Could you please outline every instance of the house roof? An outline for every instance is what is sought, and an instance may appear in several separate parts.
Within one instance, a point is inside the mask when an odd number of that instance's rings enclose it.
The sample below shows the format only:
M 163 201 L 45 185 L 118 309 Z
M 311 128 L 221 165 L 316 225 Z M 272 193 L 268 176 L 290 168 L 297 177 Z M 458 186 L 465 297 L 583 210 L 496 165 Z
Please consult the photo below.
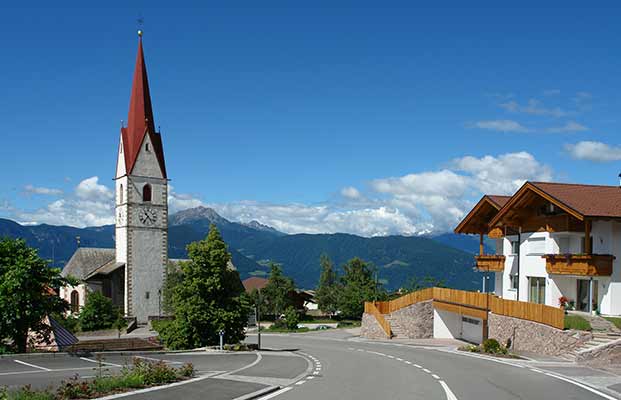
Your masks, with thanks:
M 490 226 L 497 225 L 517 207 L 528 206 L 528 199 L 533 196 L 547 200 L 580 221 L 596 218 L 621 218 L 621 188 L 617 186 L 575 184 L 544 182 L 526 182 L 510 199 L 490 222 Z
M 132 172 L 141 149 L 145 136 L 149 136 L 155 154 L 163 177 L 167 177 L 164 159 L 163 148 L 160 133 L 155 131 L 155 126 L 145 61 L 142 43 L 142 37 L 140 35 L 128 114 L 127 127 L 121 128 L 121 133 L 126 170 L 128 174 Z
M 242 281 L 245 290 L 248 292 L 252 291 L 254 289 L 258 289 L 256 290 L 262 289 L 268 284 L 269 280 L 264 278 L 258 277 L 251 277 Z
M 114 262 L 116 253 L 114 248 L 95 248 L 79 247 L 63 269 L 62 274 L 64 277 L 70 275 L 81 280 L 83 280 L 92 275 L 95 271 L 111 262 Z
M 543 191 L 558 201 L 571 208 L 585 217 L 604 217 L 621 218 L 621 187 L 617 186 L 590 185 L 540 182 L 528 182 L 533 186 Z
M 457 233 L 468 234 L 483 233 L 487 233 L 488 229 L 488 223 L 509 200 L 511 196 L 491 195 L 484 195 L 470 212 L 466 216 L 454 230 Z

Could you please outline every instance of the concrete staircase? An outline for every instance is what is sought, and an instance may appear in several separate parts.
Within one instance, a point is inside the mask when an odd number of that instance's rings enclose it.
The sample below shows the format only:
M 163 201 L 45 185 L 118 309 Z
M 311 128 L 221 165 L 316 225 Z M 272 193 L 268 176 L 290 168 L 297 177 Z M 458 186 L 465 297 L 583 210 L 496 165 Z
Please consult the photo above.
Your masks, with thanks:
M 575 349 L 561 358 L 571 361 L 575 361 L 578 354 L 592 349 L 599 346 L 608 344 L 613 341 L 621 339 L 621 330 L 616 327 L 613 323 L 599 316 L 596 316 L 585 313 L 576 313 L 589 321 L 591 325 L 593 337 L 590 341 Z
M 384 315 L 385 320 L 389 323 L 391 329 L 392 335 L 392 339 L 407 339 L 408 337 L 405 330 L 394 317 L 393 318 L 391 314 L 388 314 Z

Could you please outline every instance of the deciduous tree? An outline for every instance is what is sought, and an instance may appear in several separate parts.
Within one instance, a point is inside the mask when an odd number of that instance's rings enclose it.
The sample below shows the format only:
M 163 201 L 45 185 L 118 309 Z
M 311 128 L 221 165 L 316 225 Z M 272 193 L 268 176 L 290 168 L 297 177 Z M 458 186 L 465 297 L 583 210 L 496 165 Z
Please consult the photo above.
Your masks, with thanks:
M 261 291 L 261 295 L 265 302 L 268 309 L 277 318 L 279 318 L 286 308 L 293 305 L 291 295 L 295 288 L 293 280 L 283 275 L 282 270 L 278 264 L 272 263 L 270 266 L 271 269 L 268 283 Z
M 383 294 L 373 278 L 373 269 L 365 262 L 359 258 L 353 258 L 347 262 L 343 268 L 344 274 L 341 278 L 342 289 L 340 290 L 339 301 L 339 309 L 343 317 L 350 318 L 360 319 L 364 311 L 364 302 L 373 300 L 377 297 L 383 297 Z
M 316 298 L 319 309 L 331 316 L 335 314 L 338 309 L 338 301 L 339 287 L 337 274 L 334 268 L 334 264 L 326 254 L 322 254 L 320 258 L 321 272 L 318 289 L 316 294 Z
M 44 321 L 44 317 L 53 313 L 65 313 L 70 305 L 53 291 L 68 284 L 77 285 L 75 279 L 62 277 L 59 269 L 48 267 L 48 262 L 39 257 L 36 250 L 27 246 L 24 240 L 4 238 L 0 240 L 0 347 L 6 346 L 9 339 L 18 352 L 23 352 L 27 350 L 28 335 L 31 331 L 43 340 L 48 339 L 51 329 Z

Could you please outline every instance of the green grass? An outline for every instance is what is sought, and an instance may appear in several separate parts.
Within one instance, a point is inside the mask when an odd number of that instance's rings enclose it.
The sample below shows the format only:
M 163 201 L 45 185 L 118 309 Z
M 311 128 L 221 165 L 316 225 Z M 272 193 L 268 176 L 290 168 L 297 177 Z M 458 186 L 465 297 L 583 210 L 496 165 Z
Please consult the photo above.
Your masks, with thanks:
M 619 317 L 604 317 L 605 319 L 614 324 L 617 328 L 621 329 L 621 318 Z
M 294 329 L 296 330 L 290 330 L 286 328 L 282 328 L 276 327 L 272 325 L 271 327 L 266 330 L 267 332 L 286 333 L 298 333 L 307 332 L 311 329 L 305 327 Z
M 580 316 L 576 315 L 565 315 L 564 324 L 565 329 L 570 329 L 588 331 L 593 330 L 588 320 Z

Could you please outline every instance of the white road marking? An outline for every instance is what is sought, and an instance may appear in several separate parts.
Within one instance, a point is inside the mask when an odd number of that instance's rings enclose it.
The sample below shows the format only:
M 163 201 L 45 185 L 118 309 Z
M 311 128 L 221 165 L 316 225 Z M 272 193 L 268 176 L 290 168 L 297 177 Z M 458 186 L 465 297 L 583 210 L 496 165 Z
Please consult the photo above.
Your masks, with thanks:
M 423 368 L 423 371 L 427 373 L 431 373 L 431 371 L 425 368 Z
M 107 365 L 117 367 L 122 367 L 122 366 L 117 364 L 101 361 L 99 361 L 91 359 L 84 357 L 80 357 L 80 359 L 86 361 L 98 364 L 100 363 L 103 365 Z
M 403 359 L 397 357 L 396 360 L 399 361 L 403 361 Z
M 257 400 L 267 400 L 275 397 L 292 389 L 294 388 L 290 386 L 289 386 L 267 395 L 263 397 L 261 397 Z
M 616 400 L 616 398 L 608 395 L 595 389 L 588 386 L 564 377 L 549 373 L 545 372 L 544 374 L 551 377 L 562 380 L 566 382 L 570 383 L 582 388 L 608 400 Z
M 439 382 L 445 392 L 447 400 L 458 400 L 456 396 L 453 393 L 448 386 L 444 381 L 440 380 Z
M 161 361 L 166 363 L 175 364 L 184 364 L 181 362 L 177 361 L 173 361 L 162 359 L 155 358 L 143 356 L 134 356 L 134 358 L 145 359 L 145 360 L 158 362 Z
M 391 355 L 387 355 L 388 358 L 394 359 L 395 357 Z
M 32 364 L 19 360 L 15 359 L 14 361 L 17 363 L 30 367 L 45 371 L 51 371 L 51 369 L 50 369 Z
M 305 379 L 310 380 L 311 380 L 315 378 L 315 376 L 309 376 Z
M 297 385 L 301 385 L 305 383 L 307 381 L 303 380 L 301 381 L 299 381 L 295 383 Z
M 319 373 L 319 371 L 317 370 L 313 372 L 313 375 L 318 375 Z
M 440 377 L 438 375 L 434 374 L 432 374 L 432 376 L 434 379 L 438 379 L 439 381 Z
M 422 366 L 417 364 L 413 364 L 414 366 L 415 367 L 421 369 L 422 367 Z
M 410 365 L 413 364 L 409 361 L 405 361 L 406 364 Z

